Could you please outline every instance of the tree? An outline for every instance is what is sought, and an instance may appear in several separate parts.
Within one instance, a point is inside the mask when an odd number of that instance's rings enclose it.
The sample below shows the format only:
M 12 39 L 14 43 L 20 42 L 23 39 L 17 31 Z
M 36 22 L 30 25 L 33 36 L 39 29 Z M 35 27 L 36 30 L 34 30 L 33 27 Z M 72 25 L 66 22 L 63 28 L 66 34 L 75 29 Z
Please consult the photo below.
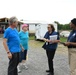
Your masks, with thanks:
M 53 22 L 56 23 L 58 26 L 58 30 L 70 30 L 69 22 L 68 24 L 60 24 L 59 22 L 55 21 Z

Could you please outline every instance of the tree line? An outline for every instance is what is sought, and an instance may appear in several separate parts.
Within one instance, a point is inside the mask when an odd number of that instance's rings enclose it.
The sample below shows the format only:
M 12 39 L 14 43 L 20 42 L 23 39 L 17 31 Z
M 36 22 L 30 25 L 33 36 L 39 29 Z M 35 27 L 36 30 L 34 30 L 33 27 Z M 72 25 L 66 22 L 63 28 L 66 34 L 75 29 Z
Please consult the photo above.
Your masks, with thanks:
M 70 30 L 70 26 L 68 25 L 71 23 L 65 24 L 60 24 L 59 22 L 55 21 L 55 22 L 58 26 L 58 30 Z

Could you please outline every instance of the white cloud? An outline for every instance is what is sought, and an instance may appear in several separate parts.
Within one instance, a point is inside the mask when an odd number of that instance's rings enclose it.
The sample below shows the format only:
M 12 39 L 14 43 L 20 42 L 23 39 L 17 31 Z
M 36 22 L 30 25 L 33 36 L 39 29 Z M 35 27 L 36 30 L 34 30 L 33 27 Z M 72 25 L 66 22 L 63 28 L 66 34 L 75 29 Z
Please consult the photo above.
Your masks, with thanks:
M 76 5 L 76 1 L 74 0 L 0 0 L 0 8 L 1 12 L 0 13 L 0 17 L 7 17 L 16 16 L 20 19 L 31 20 L 42 20 L 51 22 L 52 21 L 59 21 L 61 23 L 68 23 L 72 18 L 76 17 L 76 11 L 75 9 Z

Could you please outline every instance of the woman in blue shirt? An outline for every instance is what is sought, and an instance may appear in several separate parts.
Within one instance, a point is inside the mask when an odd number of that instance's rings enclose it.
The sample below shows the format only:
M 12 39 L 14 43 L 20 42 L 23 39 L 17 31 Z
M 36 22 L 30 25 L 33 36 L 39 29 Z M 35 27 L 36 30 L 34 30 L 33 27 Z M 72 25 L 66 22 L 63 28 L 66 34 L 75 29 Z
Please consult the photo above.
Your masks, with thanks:
M 54 31 L 56 30 L 55 29 L 53 25 L 52 24 L 48 24 L 47 30 L 48 28 L 48 30 L 45 35 L 43 40 L 45 41 L 45 45 L 44 43 L 43 47 L 46 51 L 47 56 L 48 60 L 48 62 L 49 70 L 47 70 L 45 71 L 50 73 L 47 75 L 54 75 L 53 61 L 53 60 L 55 53 L 55 52 L 57 48 L 57 43 L 60 42 L 58 33 Z M 57 40 L 52 40 L 54 41 L 50 40 L 50 36 L 52 36 L 55 35 L 57 36 Z
M 19 32 L 20 42 L 24 49 L 24 51 L 21 51 L 20 56 L 21 60 L 20 58 L 20 61 L 26 70 L 27 69 L 28 69 L 26 65 L 25 64 L 26 59 L 27 55 L 28 47 L 29 36 L 28 31 L 28 25 L 27 24 L 23 24 L 22 27 L 22 31 Z M 19 67 L 18 72 L 21 72 L 20 68 Z

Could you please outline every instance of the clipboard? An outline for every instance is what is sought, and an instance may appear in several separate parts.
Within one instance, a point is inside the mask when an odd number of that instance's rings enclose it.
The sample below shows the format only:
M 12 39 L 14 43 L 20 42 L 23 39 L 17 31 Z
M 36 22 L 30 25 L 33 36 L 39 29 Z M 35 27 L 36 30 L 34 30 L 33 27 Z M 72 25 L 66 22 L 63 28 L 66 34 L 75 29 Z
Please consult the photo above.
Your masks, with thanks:
M 57 35 L 51 35 L 53 36 L 49 36 L 51 41 L 57 40 Z

